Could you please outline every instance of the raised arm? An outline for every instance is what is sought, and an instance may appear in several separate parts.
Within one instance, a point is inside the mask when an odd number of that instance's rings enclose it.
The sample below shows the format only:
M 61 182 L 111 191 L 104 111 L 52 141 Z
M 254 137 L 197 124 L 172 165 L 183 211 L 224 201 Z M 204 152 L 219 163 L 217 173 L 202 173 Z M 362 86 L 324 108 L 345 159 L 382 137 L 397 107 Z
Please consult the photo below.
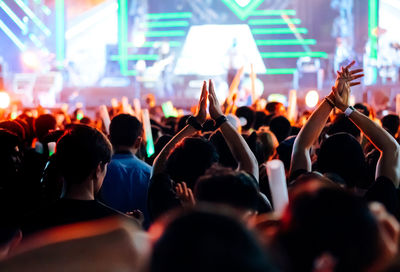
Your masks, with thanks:
M 400 147 L 396 140 L 384 129 L 366 116 L 353 108 L 351 108 L 348 112 L 350 120 L 356 125 L 381 153 L 380 159 L 378 161 L 376 171 L 376 177 L 384 176 L 390 179 L 394 184 L 396 188 L 399 186 L 400 176 Z M 339 90 L 335 92 L 335 105 L 344 113 L 349 107 L 347 101 L 343 100 Z M 350 93 L 350 84 L 345 84 L 343 90 L 343 94 Z
M 161 151 L 153 163 L 152 176 L 165 171 L 166 162 L 167 158 L 171 151 L 175 146 L 177 144 L 183 139 L 196 133 L 198 130 L 190 125 L 187 125 L 172 138 Z M 206 81 L 204 81 L 198 107 L 198 112 L 196 116 L 196 121 L 201 125 L 205 122 L 207 115 L 206 109 L 207 107 L 207 88 Z
M 237 131 L 229 122 L 225 121 L 220 127 L 223 136 L 229 148 L 239 165 L 239 169 L 251 174 L 256 178 L 257 182 L 259 179 L 259 172 L 258 163 L 256 158 L 244 139 Z M 224 115 L 223 114 L 215 92 L 213 83 L 210 79 L 209 84 L 209 103 L 210 101 L 209 110 L 210 114 L 213 119 L 217 120 Z
M 310 117 L 297 136 L 293 148 L 291 163 L 290 176 L 295 171 L 301 169 L 311 171 L 312 164 L 310 154 L 310 150 L 315 141 L 317 140 L 325 125 L 334 106 L 333 101 L 334 103 L 335 97 L 334 92 L 331 92 L 328 97 L 324 99 Z M 341 78 L 342 74 L 338 72 L 338 76 L 335 85 L 336 89 L 342 89 L 342 85 L 344 85 L 347 79 Z M 349 81 L 354 80 L 362 76 L 357 74 L 363 70 L 358 69 L 351 72 L 354 76 L 348 79 Z M 347 71 L 356 62 L 352 62 L 346 67 L 341 70 Z M 352 83 L 354 86 L 360 83 Z M 345 99 L 347 102 L 347 96 Z

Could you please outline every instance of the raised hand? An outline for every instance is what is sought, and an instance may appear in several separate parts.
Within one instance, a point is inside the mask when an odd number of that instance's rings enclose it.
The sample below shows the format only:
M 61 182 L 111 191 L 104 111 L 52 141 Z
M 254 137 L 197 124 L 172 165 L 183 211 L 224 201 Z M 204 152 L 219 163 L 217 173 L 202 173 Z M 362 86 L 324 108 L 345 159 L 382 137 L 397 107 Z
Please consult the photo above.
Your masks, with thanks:
M 214 119 L 214 120 L 223 115 L 219 102 L 215 93 L 214 86 L 212 81 L 210 78 L 209 83 L 209 93 L 208 97 L 209 101 L 209 112 L 212 119 Z
M 191 189 L 187 187 L 186 183 L 184 182 L 180 183 L 178 183 L 175 187 L 176 194 L 181 203 L 183 207 L 188 208 L 193 207 L 195 204 L 195 202 L 193 194 Z
M 207 89 L 207 85 L 205 80 L 203 83 L 203 85 L 201 95 L 199 101 L 196 117 L 196 119 L 199 124 L 203 124 L 206 120 L 207 116 L 207 95 L 208 97 Z

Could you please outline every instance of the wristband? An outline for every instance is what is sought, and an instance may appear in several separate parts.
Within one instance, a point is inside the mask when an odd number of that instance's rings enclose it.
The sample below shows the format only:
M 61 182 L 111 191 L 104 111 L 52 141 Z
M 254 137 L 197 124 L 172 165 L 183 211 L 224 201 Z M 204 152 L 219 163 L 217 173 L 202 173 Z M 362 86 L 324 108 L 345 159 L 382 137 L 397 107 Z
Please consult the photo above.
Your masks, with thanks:
M 223 115 L 221 116 L 216 119 L 215 120 L 215 129 L 218 129 L 221 125 L 227 121 L 228 121 L 227 117 Z
M 327 96 L 328 97 L 325 97 L 326 102 L 333 108 L 335 108 L 335 105 L 333 101 Z
M 349 106 L 344 112 L 345 116 L 348 117 L 355 111 L 355 108 L 351 106 Z
M 197 130 L 202 130 L 202 128 L 203 128 L 201 124 L 199 124 L 194 116 L 191 116 L 187 119 L 186 124 L 191 126 Z

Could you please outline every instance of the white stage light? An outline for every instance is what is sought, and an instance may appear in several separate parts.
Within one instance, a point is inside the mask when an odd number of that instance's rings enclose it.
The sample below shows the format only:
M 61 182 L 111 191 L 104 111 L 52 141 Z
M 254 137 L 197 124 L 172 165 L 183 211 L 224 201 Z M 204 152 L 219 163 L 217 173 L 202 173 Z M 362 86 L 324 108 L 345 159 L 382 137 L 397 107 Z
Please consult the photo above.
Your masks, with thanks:
M 315 90 L 312 90 L 308 91 L 305 98 L 305 102 L 308 108 L 313 108 L 318 104 L 319 98 L 319 93 Z
M 236 0 L 236 2 L 239 6 L 244 7 L 248 5 L 251 1 L 252 0 Z
M 286 106 L 287 106 L 288 102 L 288 100 L 286 96 L 282 94 L 278 94 L 274 93 L 276 94 L 270 94 L 267 99 L 268 102 L 279 102 Z
M 35 70 L 36 69 L 39 67 L 39 58 L 37 54 L 33 52 L 29 51 L 27 51 L 22 53 L 21 58 L 23 63 L 27 68 Z
M 9 94 L 3 91 L 0 91 L 0 108 L 3 109 L 7 108 L 10 104 L 10 98 Z

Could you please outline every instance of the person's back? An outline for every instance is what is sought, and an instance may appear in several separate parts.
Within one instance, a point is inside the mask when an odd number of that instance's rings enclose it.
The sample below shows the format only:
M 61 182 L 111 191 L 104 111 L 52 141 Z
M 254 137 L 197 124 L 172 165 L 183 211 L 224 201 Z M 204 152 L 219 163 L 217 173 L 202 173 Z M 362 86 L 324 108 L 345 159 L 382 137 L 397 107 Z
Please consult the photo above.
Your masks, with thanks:
M 112 119 L 110 126 L 110 139 L 114 150 L 114 154 L 107 170 L 107 174 L 104 180 L 100 193 L 100 197 L 104 203 L 117 210 L 124 213 L 139 210 L 144 214 L 146 222 L 148 218 L 147 207 L 146 205 L 148 188 L 151 172 L 151 167 L 147 164 L 136 157 L 135 154 L 141 143 L 143 130 L 142 125 L 135 117 L 125 114 L 120 114 Z

